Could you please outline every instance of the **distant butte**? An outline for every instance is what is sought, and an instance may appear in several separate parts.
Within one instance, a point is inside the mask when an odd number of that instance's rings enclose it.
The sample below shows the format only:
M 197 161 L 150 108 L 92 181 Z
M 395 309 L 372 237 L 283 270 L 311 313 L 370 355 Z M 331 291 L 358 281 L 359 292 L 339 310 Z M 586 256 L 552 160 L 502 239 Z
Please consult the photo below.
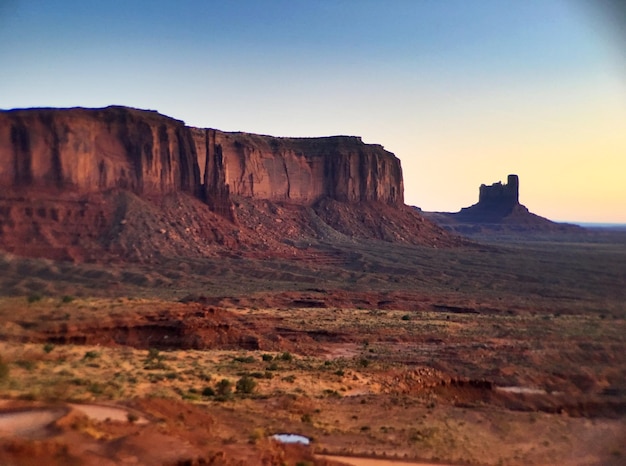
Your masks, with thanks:
M 500 232 L 533 233 L 582 233 L 584 229 L 575 225 L 558 223 L 532 213 L 523 205 L 519 203 L 519 177 L 514 174 L 509 174 L 505 185 L 501 181 L 490 185 L 481 184 L 479 191 L 479 202 L 456 213 L 438 212 L 421 212 L 425 216 L 446 229 L 462 234 L 474 234 Z

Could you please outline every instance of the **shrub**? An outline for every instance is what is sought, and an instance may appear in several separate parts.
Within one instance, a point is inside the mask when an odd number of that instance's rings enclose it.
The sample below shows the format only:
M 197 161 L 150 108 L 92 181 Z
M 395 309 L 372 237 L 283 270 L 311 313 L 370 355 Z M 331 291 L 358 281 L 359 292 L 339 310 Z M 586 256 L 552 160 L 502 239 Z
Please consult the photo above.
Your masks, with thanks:
M 98 357 L 99 355 L 100 354 L 96 351 L 92 350 L 88 351 L 87 351 L 84 356 L 83 359 L 87 360 L 88 359 L 94 359 Z
M 41 300 L 42 298 L 42 296 L 40 294 L 36 293 L 32 293 L 28 295 L 27 299 L 28 303 L 33 303 Z
M 43 351 L 48 354 L 49 353 L 53 350 L 55 346 L 51 343 L 45 343 L 43 347 Z
M 31 360 L 18 360 L 14 363 L 18 366 L 28 371 L 32 371 L 36 366 L 36 362 Z
M 132 423 L 136 422 L 139 418 L 137 414 L 130 412 L 128 413 L 127 414 L 127 418 L 128 422 L 132 424 Z
M 202 396 L 206 397 L 210 397 L 215 396 L 215 390 L 211 387 L 205 387 L 202 391 Z
M 68 295 L 64 295 L 62 298 L 62 303 L 70 303 L 76 299 L 72 296 Z
M 103 393 L 104 392 L 104 388 L 101 384 L 97 383 L 94 382 L 87 387 L 87 390 L 93 394 L 98 395 Z
M 248 375 L 244 375 L 237 381 L 236 385 L 236 389 L 237 393 L 249 394 L 254 392 L 257 384 L 255 380 Z
M 232 383 L 227 379 L 222 379 L 217 383 L 216 387 L 216 391 L 219 396 L 226 397 L 230 396 L 232 392 Z
M 252 356 L 237 356 L 239 357 L 235 357 L 234 360 L 235 362 L 246 363 L 251 363 L 255 362 L 255 358 Z
M 263 354 L 262 356 L 262 360 L 266 362 L 272 361 L 273 360 L 273 356 L 270 354 Z
M 289 352 L 284 352 L 280 357 L 281 360 L 286 361 L 292 361 L 293 359 L 293 355 Z
M 163 360 L 163 356 L 162 356 L 157 348 L 149 348 L 147 357 L 146 358 L 146 362 L 159 361 Z
M 401 319 L 404 321 L 409 321 L 411 319 L 410 315 L 406 314 L 401 317 Z
M 148 354 L 146 358 L 144 368 L 148 370 L 162 369 L 164 370 L 169 368 L 163 363 L 164 357 L 159 351 L 159 350 L 155 348 L 151 348 L 148 350 Z

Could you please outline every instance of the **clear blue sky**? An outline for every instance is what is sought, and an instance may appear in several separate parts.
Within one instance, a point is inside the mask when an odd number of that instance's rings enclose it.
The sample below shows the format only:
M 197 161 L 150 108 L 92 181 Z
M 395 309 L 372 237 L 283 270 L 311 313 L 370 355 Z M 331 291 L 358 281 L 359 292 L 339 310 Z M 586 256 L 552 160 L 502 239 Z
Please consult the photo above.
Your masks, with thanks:
M 0 0 L 0 108 L 43 106 L 74 106 L 99 107 L 114 104 L 153 109 L 196 126 L 286 136 L 361 135 L 366 142 L 380 143 L 403 160 L 406 202 L 430 210 L 456 211 L 477 201 L 479 184 L 505 180 L 509 172 L 520 175 L 522 202 L 535 212 L 556 220 L 626 222 L 626 31 L 626 2 L 615 0 L 231 0 L 130 1 Z

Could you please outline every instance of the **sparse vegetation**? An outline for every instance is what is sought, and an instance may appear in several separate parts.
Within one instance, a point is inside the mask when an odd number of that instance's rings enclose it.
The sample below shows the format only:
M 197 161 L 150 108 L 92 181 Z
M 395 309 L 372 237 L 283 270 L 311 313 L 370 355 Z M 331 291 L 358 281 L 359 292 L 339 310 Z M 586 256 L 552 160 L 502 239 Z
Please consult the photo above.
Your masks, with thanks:
M 5 324 L 0 349 L 5 362 L 0 364 L 3 395 L 12 400 L 74 400 L 80 403 L 134 399 L 202 405 L 200 409 L 228 415 L 234 422 L 223 444 L 261 440 L 251 425 L 273 433 L 285 420 L 318 438 L 319 446 L 328 447 L 328 438 L 351 438 L 353 454 L 390 451 L 453 463 L 481 464 L 481 452 L 502 456 L 502 464 L 532 464 L 573 447 L 571 432 L 613 432 L 608 424 L 622 422 L 597 416 L 591 424 L 585 418 L 585 399 L 576 393 L 621 403 L 625 371 L 620 364 L 626 330 L 618 278 L 625 257 L 623 249 L 602 245 L 556 246 L 557 253 L 541 242 L 528 247 L 504 244 L 487 253 L 447 251 L 398 246 L 362 245 L 356 241 L 352 246 L 359 255 L 359 266 L 347 272 L 339 267 L 322 268 L 308 279 L 335 286 L 349 277 L 355 293 L 369 293 L 358 305 L 364 307 L 288 308 L 253 306 L 217 310 L 230 326 L 245 322 L 245 334 L 279 323 L 289 341 L 266 339 L 264 349 L 274 354 L 232 348 L 151 350 L 90 344 L 63 344 L 60 337 L 52 343 L 22 343 L 31 335 L 48 338 L 50 328 L 88 326 L 90 321 L 126 321 L 128 315 L 149 315 L 153 322 L 176 315 L 208 320 L 205 304 L 166 301 L 171 289 L 132 288 L 137 299 L 84 298 L 86 289 L 71 289 L 78 297 L 71 306 L 59 306 L 68 288 L 38 287 L 57 299 L 3 298 L 0 318 Z M 227 258 L 215 263 L 209 258 L 206 264 L 170 262 L 157 271 L 146 271 L 147 283 L 173 266 L 181 278 L 198 277 L 198 283 L 180 286 L 209 287 L 199 270 L 204 267 L 221 267 L 211 286 L 210 297 L 244 294 L 251 300 L 255 289 L 310 286 L 301 264 L 277 261 L 263 264 L 265 274 L 251 273 L 249 282 L 232 278 L 255 270 L 255 266 Z M 559 406 L 559 392 L 571 394 L 571 408 L 580 403 L 580 411 L 567 416 L 540 411 L 542 404 L 533 405 L 533 396 L 499 395 L 495 388 L 482 398 L 480 386 L 450 384 L 450 376 L 459 381 L 486 381 L 497 385 L 528 386 L 546 389 L 545 406 Z M 604 450 L 597 464 L 618 462 L 624 454 L 615 441 L 607 441 L 593 451 Z M 376 287 L 384 288 L 385 310 L 370 310 L 367 306 L 382 306 Z M 401 307 L 414 290 L 419 306 Z M 265 273 L 275 278 L 282 274 L 290 280 L 273 282 Z M 506 410 L 511 399 L 523 410 Z M 165 317 L 159 313 L 163 309 L 174 309 Z M 345 246 L 332 251 L 340 257 Z M 498 456 L 483 462 L 497 464 Z M 393 300 L 398 289 L 402 299 Z M 506 451 L 497 447 L 507 441 Z M 215 401 L 229 401 L 217 407 Z

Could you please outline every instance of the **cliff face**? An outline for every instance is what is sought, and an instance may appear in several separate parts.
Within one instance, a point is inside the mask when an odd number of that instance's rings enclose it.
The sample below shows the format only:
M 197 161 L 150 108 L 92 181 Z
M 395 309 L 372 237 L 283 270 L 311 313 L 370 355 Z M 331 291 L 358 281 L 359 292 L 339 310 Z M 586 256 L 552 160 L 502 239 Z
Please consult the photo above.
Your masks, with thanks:
M 109 107 L 105 109 L 35 109 L 0 112 L 0 183 L 6 187 L 23 188 L 27 187 L 73 189 L 90 192 L 116 188 L 127 189 L 139 194 L 159 194 L 179 191 L 197 194 L 200 183 L 200 178 L 195 147 L 190 130 L 182 122 L 148 111 L 141 111 L 119 107 Z
M 226 133 L 211 129 L 189 128 L 180 121 L 152 112 L 119 107 L 109 107 L 102 109 L 31 109 L 0 112 L 0 183 L 6 187 L 21 188 L 32 187 L 70 189 L 91 192 L 116 188 L 127 189 L 137 194 L 164 194 L 181 191 L 193 194 L 205 200 L 211 209 L 229 218 L 233 216 L 230 195 L 311 205 L 324 197 L 344 202 L 382 202 L 394 205 L 403 205 L 402 171 L 399 160 L 380 146 L 364 144 L 359 138 L 342 136 L 321 138 L 279 138 L 241 133 Z
M 342 202 L 382 202 L 394 205 L 403 205 L 403 182 L 400 161 L 391 153 L 384 150 L 382 146 L 365 144 L 357 137 L 339 136 L 319 138 L 280 138 L 240 133 L 227 133 L 215 131 L 215 151 L 217 158 L 224 168 L 224 181 L 229 187 L 230 193 L 241 196 L 310 205 L 323 198 L 328 198 Z

